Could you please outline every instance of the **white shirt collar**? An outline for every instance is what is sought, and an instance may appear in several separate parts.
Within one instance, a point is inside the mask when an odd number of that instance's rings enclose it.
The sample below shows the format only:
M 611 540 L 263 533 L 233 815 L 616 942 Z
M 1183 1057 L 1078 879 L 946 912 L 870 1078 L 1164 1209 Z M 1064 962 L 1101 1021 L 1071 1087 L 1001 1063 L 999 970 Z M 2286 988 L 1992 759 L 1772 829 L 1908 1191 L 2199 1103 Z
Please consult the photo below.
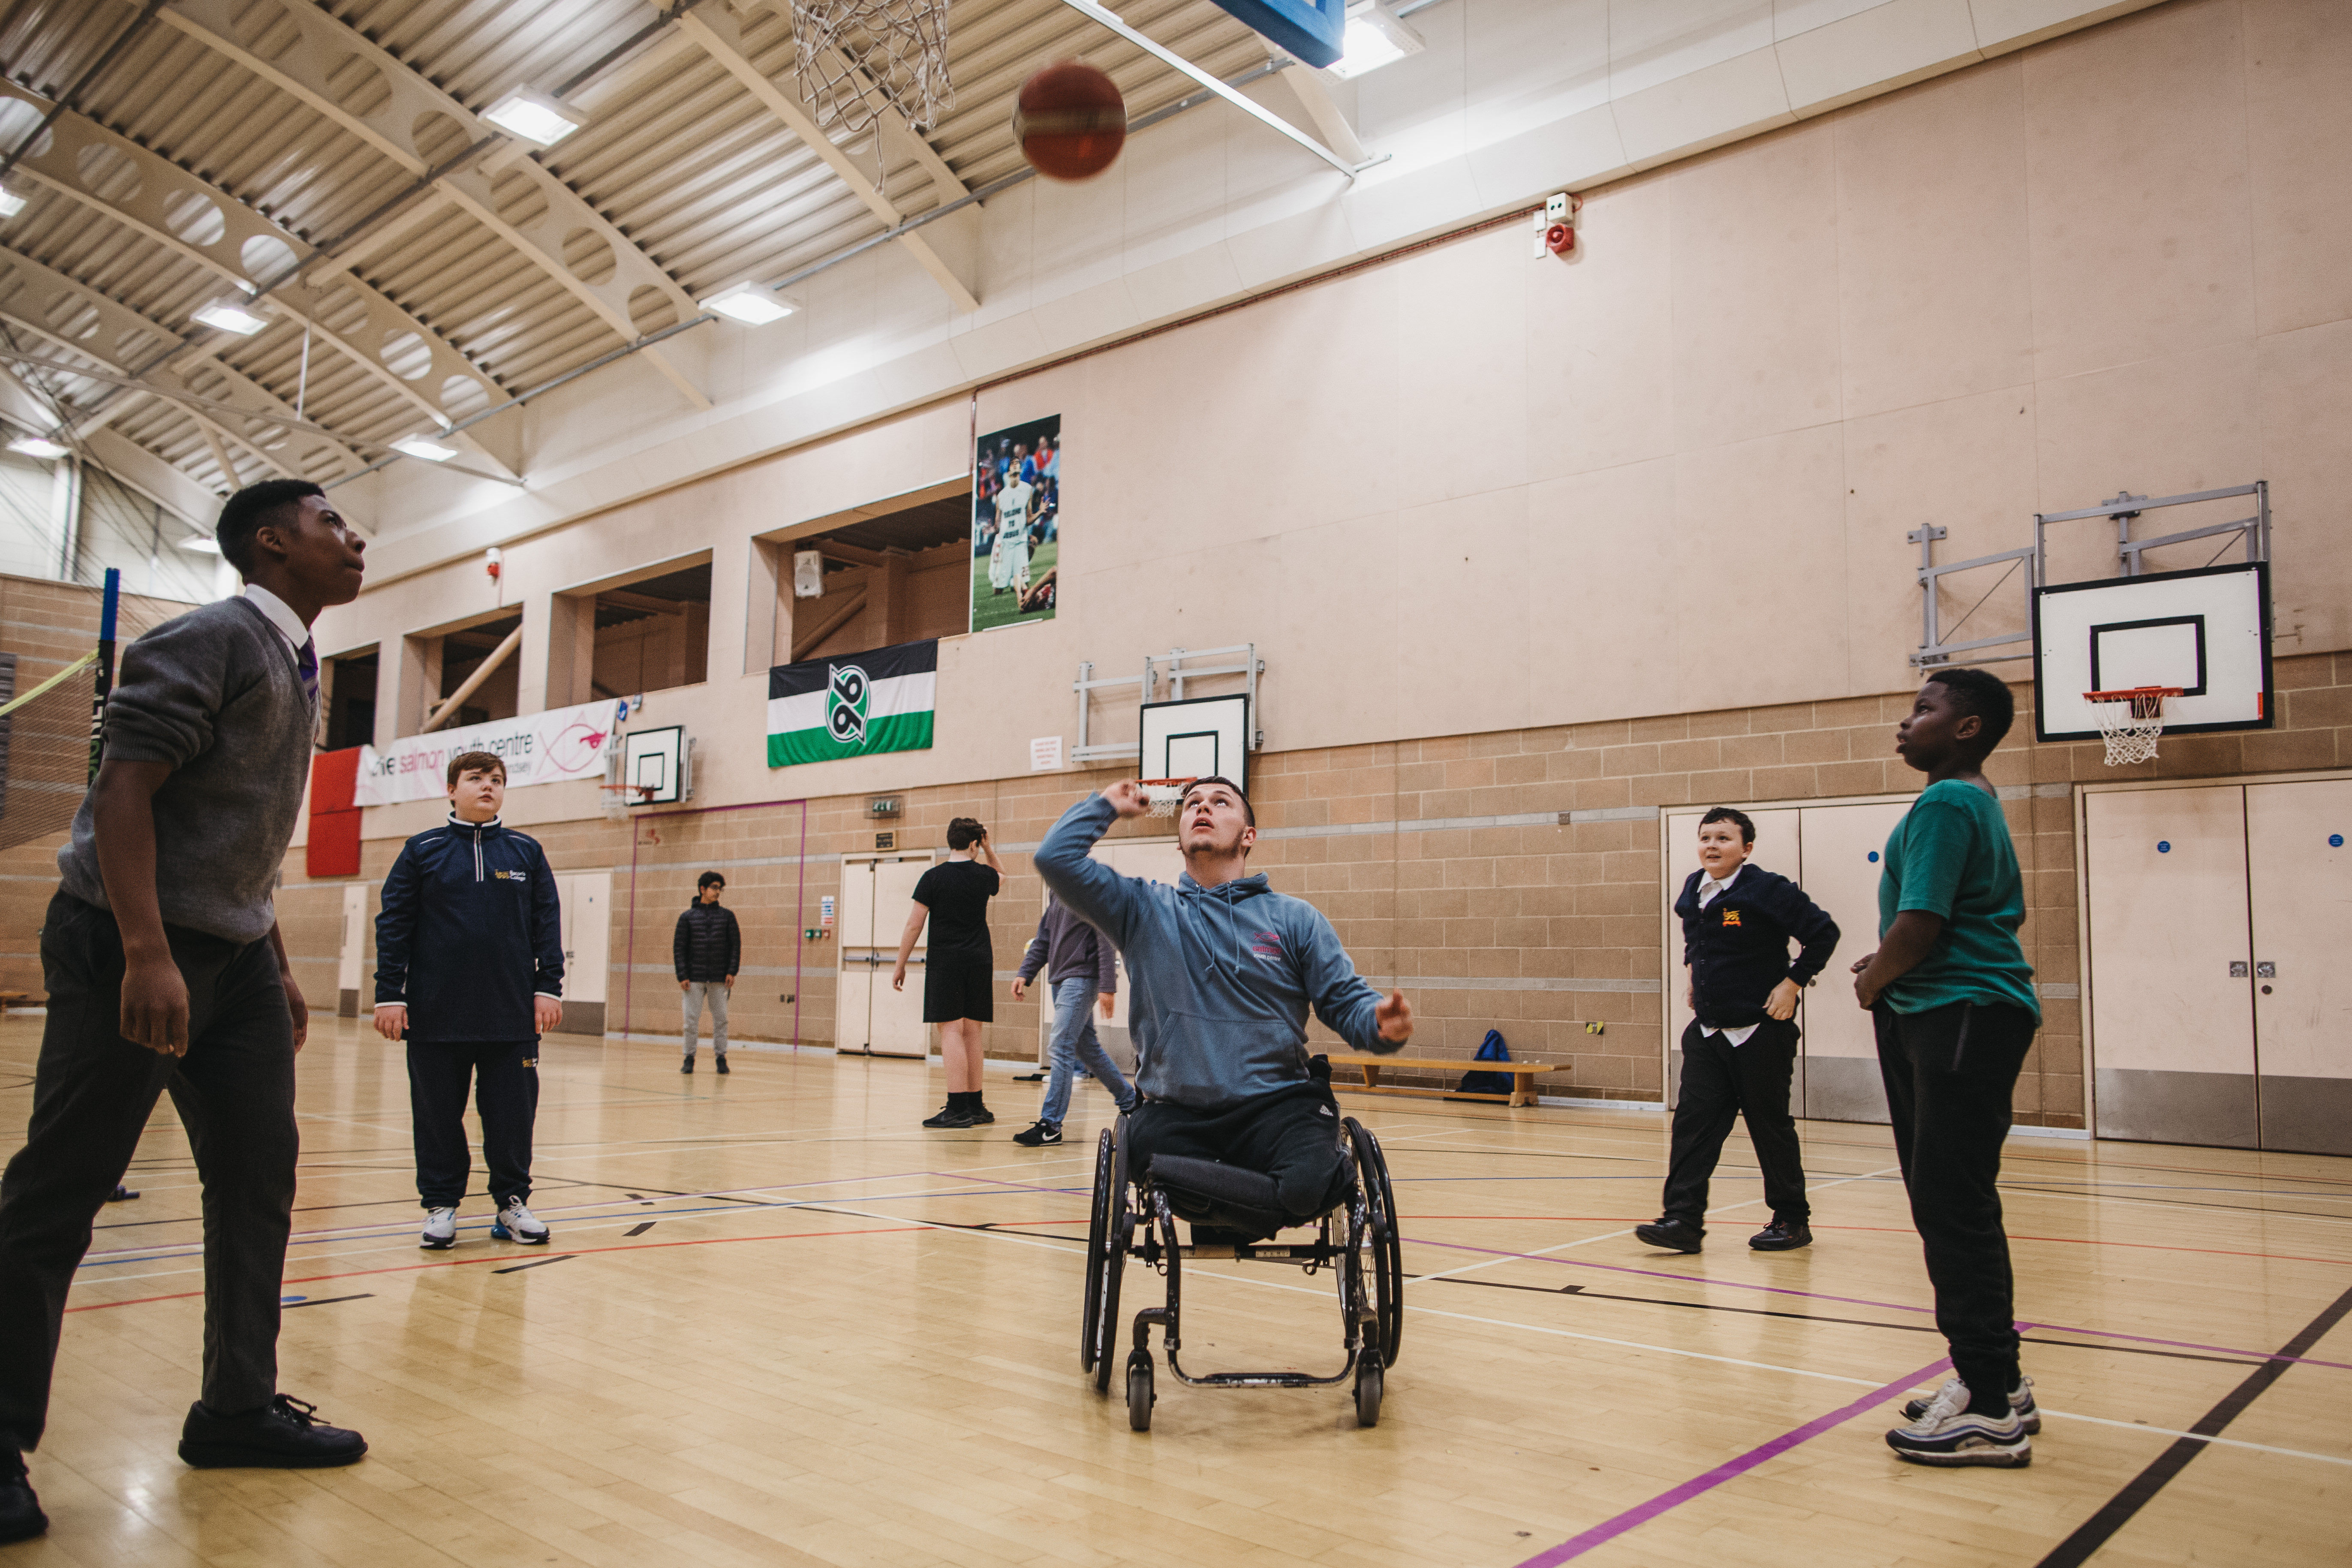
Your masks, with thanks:
M 281 598 L 261 585 L 247 584 L 242 595 L 260 610 L 293 650 L 299 653 L 301 647 L 311 639 L 310 630 Z
M 1718 881 L 1708 872 L 1702 868 L 1696 894 L 1702 906 L 1734 883 L 1747 868 L 1748 863 L 1743 862 L 1730 876 Z

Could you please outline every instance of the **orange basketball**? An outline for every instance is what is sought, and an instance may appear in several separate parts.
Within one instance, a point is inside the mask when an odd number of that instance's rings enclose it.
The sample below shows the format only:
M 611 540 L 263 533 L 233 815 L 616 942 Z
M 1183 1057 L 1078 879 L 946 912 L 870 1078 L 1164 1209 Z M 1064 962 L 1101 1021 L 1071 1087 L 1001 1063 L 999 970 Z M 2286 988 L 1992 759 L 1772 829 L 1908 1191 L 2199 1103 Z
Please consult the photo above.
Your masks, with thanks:
M 1013 132 L 1026 159 L 1042 175 L 1067 181 L 1083 180 L 1102 173 L 1117 159 L 1127 135 L 1127 116 L 1123 97 L 1109 75 L 1077 61 L 1065 61 L 1045 68 L 1026 79 L 1018 92 L 1013 118 Z

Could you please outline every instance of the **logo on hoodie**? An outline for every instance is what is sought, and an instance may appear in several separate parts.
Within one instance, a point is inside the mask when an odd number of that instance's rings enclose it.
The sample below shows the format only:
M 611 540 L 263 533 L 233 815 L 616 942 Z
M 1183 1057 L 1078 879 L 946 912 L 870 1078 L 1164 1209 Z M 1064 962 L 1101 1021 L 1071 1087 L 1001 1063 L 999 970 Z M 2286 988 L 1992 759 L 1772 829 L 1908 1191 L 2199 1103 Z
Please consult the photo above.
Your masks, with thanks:
M 1252 952 L 1254 955 L 1269 959 L 1280 959 L 1285 956 L 1280 934 L 1276 931 L 1261 930 L 1252 933 Z

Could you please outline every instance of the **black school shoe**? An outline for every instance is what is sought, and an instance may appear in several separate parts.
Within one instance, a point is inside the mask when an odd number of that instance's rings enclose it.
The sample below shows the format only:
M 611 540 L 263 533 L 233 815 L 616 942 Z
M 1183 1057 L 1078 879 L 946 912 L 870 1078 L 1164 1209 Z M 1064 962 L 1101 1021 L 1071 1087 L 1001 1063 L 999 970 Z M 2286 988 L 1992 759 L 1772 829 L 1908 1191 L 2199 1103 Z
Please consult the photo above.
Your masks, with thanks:
M 1704 1231 L 1682 1220 L 1668 1218 L 1636 1226 L 1634 1232 L 1638 1240 L 1651 1247 L 1689 1254 L 1702 1251 Z
M 17 1542 L 43 1534 L 48 1526 L 48 1520 L 40 1509 L 20 1454 L 0 1447 L 0 1543 Z
M 691 1055 L 684 1057 L 680 1070 L 681 1074 L 691 1075 L 695 1070 L 695 1058 Z
M 367 1443 L 357 1432 L 332 1426 L 315 1418 L 316 1406 L 279 1393 L 263 1408 L 230 1418 L 215 1415 L 200 1402 L 191 1405 L 177 1452 L 184 1462 L 194 1468 L 331 1468 L 354 1463 L 367 1453 Z
M 1810 1246 L 1812 1240 L 1809 1227 L 1803 1221 L 1791 1222 L 1776 1217 L 1768 1226 L 1749 1238 L 1748 1247 L 1757 1251 L 1782 1251 L 1797 1249 Z
M 932 1129 L 960 1129 L 971 1127 L 973 1121 L 969 1112 L 951 1100 L 938 1112 L 921 1122 L 922 1127 Z
M 726 1055 L 722 1053 L 716 1056 L 715 1071 L 720 1075 L 728 1075 L 730 1071 Z

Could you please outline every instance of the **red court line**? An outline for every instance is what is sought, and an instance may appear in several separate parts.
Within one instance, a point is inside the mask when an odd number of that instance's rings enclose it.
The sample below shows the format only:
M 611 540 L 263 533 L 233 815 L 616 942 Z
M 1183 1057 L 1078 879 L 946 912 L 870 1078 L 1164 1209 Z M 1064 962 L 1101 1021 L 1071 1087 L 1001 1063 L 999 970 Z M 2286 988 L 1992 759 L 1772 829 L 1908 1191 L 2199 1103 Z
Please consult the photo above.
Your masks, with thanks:
M 940 1227 L 926 1225 L 738 1237 L 723 1237 L 611 1247 L 557 1249 L 553 1255 L 589 1255 L 722 1244 L 868 1235 L 935 1231 Z M 401 1272 L 412 1272 L 496 1262 L 514 1263 L 520 1255 L 506 1253 L 476 1258 L 284 1279 L 282 1284 L 312 1283 Z M 202 1289 L 171 1294 L 66 1308 L 67 1312 L 79 1312 L 203 1296 Z

